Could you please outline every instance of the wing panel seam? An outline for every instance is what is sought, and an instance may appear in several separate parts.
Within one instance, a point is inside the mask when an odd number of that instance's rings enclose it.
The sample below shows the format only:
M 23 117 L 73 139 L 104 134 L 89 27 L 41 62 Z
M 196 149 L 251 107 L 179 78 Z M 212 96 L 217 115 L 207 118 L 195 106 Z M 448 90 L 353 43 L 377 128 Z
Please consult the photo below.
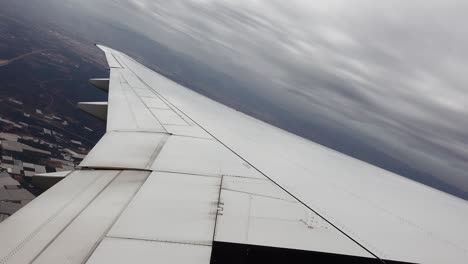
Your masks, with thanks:
M 155 149 L 147 164 L 145 168 L 149 170 L 151 167 L 151 166 L 155 161 L 159 155 L 166 144 L 170 136 L 169 134 L 165 134 Z
M 164 240 L 156 240 L 150 239 L 134 238 L 118 236 L 106 236 L 106 238 L 116 239 L 140 241 L 149 242 L 167 243 L 174 244 L 188 245 L 197 246 L 212 247 L 212 245 L 211 244 L 193 243 L 176 241 Z

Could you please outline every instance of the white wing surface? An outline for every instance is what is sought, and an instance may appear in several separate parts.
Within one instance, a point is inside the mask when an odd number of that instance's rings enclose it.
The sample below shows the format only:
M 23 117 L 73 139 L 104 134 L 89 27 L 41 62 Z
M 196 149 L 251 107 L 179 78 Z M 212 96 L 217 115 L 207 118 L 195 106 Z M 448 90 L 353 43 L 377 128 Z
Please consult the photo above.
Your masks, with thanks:
M 107 132 L 74 172 L 0 225 L 0 263 L 265 263 L 336 263 L 459 263 L 468 260 L 468 203 L 462 200 L 336 152 L 245 115 L 196 93 L 150 70 L 124 54 L 103 46 L 99 46 L 106 54 L 110 69 L 110 79 L 95 79 L 100 85 L 109 83 L 109 100 L 107 104 L 88 103 L 84 109 L 100 117 L 107 113 Z

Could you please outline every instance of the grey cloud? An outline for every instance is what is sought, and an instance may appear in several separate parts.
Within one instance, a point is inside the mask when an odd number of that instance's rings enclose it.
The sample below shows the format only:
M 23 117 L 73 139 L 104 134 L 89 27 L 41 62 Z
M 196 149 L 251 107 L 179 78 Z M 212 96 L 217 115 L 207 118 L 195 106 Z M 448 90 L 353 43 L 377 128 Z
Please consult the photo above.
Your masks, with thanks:
M 449 185 L 459 187 L 468 194 L 468 135 L 468 74 L 468 31 L 465 10 L 468 10 L 468 2 L 451 0 L 445 1 L 417 0 L 413 1 L 335 0 L 330 1 L 280 0 L 253 1 L 249 0 L 173 0 L 94 0 L 68 0 L 68 3 L 98 16 L 96 8 L 114 10 L 104 15 L 107 20 L 126 27 L 211 66 L 237 79 L 254 84 L 249 92 L 266 98 L 295 118 L 309 124 L 320 123 L 324 130 L 340 129 L 339 135 L 357 139 L 371 149 L 377 151 Z M 318 117 L 328 121 L 322 124 Z

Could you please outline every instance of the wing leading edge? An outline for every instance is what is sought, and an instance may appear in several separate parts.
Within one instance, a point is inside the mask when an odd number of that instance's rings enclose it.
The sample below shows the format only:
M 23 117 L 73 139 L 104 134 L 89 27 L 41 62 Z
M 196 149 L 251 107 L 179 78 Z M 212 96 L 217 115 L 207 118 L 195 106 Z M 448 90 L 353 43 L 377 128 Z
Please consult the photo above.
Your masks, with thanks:
M 131 261 L 150 263 L 161 261 L 175 263 L 220 263 L 333 261 L 352 263 L 448 263 L 459 262 L 467 257 L 468 233 L 464 225 L 468 219 L 468 206 L 465 201 L 335 152 L 240 113 L 187 89 L 150 70 L 124 54 L 103 46 L 99 46 L 105 53 L 110 67 L 109 90 L 109 101 L 107 105 L 107 132 L 80 165 L 81 169 L 72 173 L 65 179 L 0 225 L 0 255 L 0 263 L 127 263 Z M 28 223 L 29 228 L 17 229 Z

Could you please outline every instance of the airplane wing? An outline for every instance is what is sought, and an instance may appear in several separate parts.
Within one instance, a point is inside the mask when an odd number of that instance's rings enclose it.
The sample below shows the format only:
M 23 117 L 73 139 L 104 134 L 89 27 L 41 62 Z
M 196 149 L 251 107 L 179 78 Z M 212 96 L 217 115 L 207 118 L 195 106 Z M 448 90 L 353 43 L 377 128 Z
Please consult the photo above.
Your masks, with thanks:
M 68 173 L 65 178 L 0 225 L 0 263 L 265 263 L 459 263 L 468 260 L 468 202 L 334 151 L 250 117 L 198 94 L 154 72 L 122 53 L 100 45 L 105 54 L 110 68 L 110 79 L 93 79 L 92 84 L 109 92 L 108 102 L 81 103 L 80 108 L 107 121 L 107 132 L 75 171 Z

